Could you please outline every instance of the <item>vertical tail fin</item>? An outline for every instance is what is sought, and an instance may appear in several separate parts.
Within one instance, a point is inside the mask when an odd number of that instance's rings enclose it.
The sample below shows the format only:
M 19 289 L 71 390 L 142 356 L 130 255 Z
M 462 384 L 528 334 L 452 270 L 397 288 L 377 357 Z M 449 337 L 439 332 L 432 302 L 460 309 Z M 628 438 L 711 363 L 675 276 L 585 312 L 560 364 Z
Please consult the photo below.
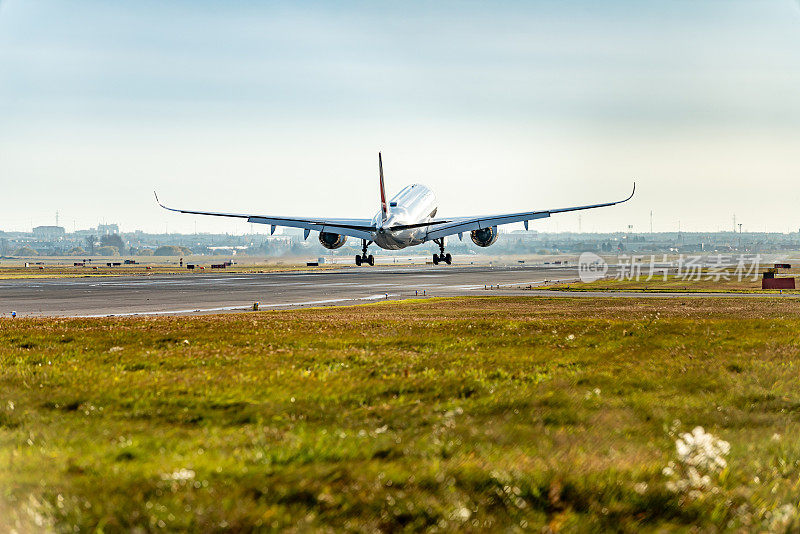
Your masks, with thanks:
M 381 207 L 382 218 L 382 222 L 386 221 L 389 215 L 385 192 L 381 153 L 379 151 L 379 165 L 380 185 Z

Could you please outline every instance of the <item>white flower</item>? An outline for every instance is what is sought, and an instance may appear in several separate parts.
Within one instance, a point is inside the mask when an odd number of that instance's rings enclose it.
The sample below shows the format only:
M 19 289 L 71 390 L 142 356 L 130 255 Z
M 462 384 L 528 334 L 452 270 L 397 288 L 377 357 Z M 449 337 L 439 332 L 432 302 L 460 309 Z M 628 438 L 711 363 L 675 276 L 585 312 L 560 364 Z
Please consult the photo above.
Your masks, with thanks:
M 786 532 L 793 522 L 797 517 L 797 510 L 790 504 L 785 504 L 779 508 L 768 512 L 766 517 L 768 525 L 767 527 L 769 532 Z
M 729 443 L 718 439 L 708 433 L 701 427 L 696 427 L 692 432 L 682 434 L 675 444 L 677 457 L 680 461 L 688 465 L 715 472 L 725 468 L 728 464 L 723 457 L 731 450 Z
M 467 521 L 471 516 L 470 510 L 465 507 L 461 507 L 455 511 L 454 511 L 452 515 L 453 519 L 458 519 L 463 522 Z
M 444 413 L 444 417 L 447 418 L 452 418 L 458 415 L 462 415 L 464 413 L 463 408 L 459 407 L 457 407 L 453 410 L 451 410 Z
M 715 479 L 719 473 L 727 467 L 727 462 L 724 457 L 730 450 L 729 443 L 719 439 L 698 426 L 690 433 L 683 433 L 675 442 L 675 450 L 678 462 L 671 462 L 661 471 L 665 476 L 671 479 L 667 484 L 667 489 L 674 492 L 684 493 L 691 499 L 699 499 L 707 492 L 716 492 Z
M 171 473 L 166 473 L 161 475 L 162 480 L 167 480 L 184 481 L 194 479 L 195 475 L 195 471 L 186 468 L 182 468 Z
M 588 400 L 594 396 L 600 396 L 601 391 L 600 388 L 593 388 L 595 389 L 586 392 L 584 396 L 584 398 Z

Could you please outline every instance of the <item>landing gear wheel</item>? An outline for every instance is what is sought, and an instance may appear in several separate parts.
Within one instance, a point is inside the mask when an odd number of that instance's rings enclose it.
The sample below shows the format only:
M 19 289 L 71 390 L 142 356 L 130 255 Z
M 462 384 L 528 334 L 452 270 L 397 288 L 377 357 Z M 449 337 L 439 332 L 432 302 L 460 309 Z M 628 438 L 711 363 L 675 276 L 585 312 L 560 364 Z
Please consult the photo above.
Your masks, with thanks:
M 374 266 L 374 259 L 373 255 L 367 255 L 368 245 L 373 242 L 368 242 L 362 238 L 362 253 L 360 256 L 356 256 L 356 265 L 369 264 L 370 266 Z
M 440 254 L 433 254 L 433 261 L 434 265 L 438 265 L 441 261 L 449 265 L 450 265 L 452 261 L 452 257 L 448 252 L 446 255 L 444 251 L 445 247 L 445 242 L 444 238 L 441 238 L 432 240 L 440 247 Z

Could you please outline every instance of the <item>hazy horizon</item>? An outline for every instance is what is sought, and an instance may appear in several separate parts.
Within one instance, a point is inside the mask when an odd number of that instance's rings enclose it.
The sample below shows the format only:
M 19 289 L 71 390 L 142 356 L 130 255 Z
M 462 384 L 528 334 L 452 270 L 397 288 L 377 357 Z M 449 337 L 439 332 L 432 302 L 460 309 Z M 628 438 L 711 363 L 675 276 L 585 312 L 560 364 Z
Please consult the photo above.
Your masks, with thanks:
M 634 2 L 369 3 L 193 2 L 117 4 L 6 0 L 0 3 L 0 168 L 3 188 L 0 229 L 18 231 L 55 223 L 55 210 L 68 231 L 96 226 L 98 222 L 118 223 L 123 231 L 178 232 L 249 233 L 247 222 L 166 213 L 154 204 L 153 188 L 165 203 L 179 207 L 279 215 L 370 217 L 378 210 L 377 151 L 382 150 L 389 195 L 411 182 L 424 182 L 438 194 L 441 216 L 455 216 L 553 208 L 625 198 L 636 179 L 637 195 L 629 204 L 580 214 L 583 232 L 649 231 L 651 209 L 654 231 L 711 231 L 732 229 L 734 213 L 745 231 L 796 232 L 800 226 L 795 207 L 800 196 L 800 9 L 794 0 L 682 0 Z M 578 214 L 531 222 L 530 228 L 546 232 L 578 230 Z

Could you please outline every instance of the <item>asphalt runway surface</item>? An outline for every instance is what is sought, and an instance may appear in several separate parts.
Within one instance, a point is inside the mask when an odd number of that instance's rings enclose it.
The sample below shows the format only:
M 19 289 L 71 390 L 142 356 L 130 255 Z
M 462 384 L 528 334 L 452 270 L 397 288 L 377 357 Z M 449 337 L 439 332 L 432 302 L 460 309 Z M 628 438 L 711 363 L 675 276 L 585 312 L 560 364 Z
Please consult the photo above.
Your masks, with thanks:
M 494 267 L 482 266 L 430 266 L 357 267 L 329 270 L 262 273 L 197 274 L 0 280 L 0 315 L 8 317 L 13 310 L 20 316 L 89 316 L 212 313 L 251 309 L 254 302 L 259 302 L 261 309 L 284 309 L 296 307 L 352 304 L 391 299 L 495 294 L 519 291 L 549 282 L 577 280 L 577 267 L 568 268 L 547 266 Z
M 194 274 L 103 277 L 21 279 L 0 281 L 0 316 L 8 317 L 14 310 L 19 317 L 31 316 L 80 317 L 130 315 L 168 315 L 214 313 L 252 309 L 253 303 L 259 302 L 259 309 L 286 309 L 302 307 L 348 305 L 370 302 L 421 297 L 482 296 L 526 296 L 598 298 L 605 297 L 638 298 L 715 297 L 755 298 L 759 297 L 798 298 L 797 294 L 765 294 L 610 291 L 554 291 L 541 288 L 548 283 L 578 281 L 578 267 L 531 266 L 497 267 L 496 266 L 398 266 L 349 268 L 330 270 L 263 273 Z

